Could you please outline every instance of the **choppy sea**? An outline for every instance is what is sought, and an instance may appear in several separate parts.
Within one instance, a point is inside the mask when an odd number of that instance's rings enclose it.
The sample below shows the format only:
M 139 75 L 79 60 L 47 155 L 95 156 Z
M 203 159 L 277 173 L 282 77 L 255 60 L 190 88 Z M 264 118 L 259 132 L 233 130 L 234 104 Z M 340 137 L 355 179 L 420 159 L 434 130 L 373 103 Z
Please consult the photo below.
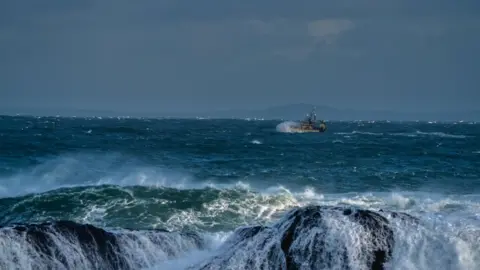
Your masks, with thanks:
M 252 120 L 89 118 L 0 116 L 0 265 L 0 269 L 109 269 L 112 260 L 103 256 L 104 248 L 112 241 L 119 264 L 112 269 L 303 269 L 480 269 L 480 123 L 464 122 L 327 122 L 328 130 L 324 133 L 293 133 L 290 129 L 294 122 Z M 409 214 L 417 222 L 403 223 L 385 215 L 387 225 L 393 233 L 391 254 L 381 268 L 370 265 L 369 248 L 376 235 L 353 221 L 344 220 L 342 215 L 325 214 L 305 218 L 301 229 L 296 229 L 290 244 L 285 244 L 288 213 L 311 205 L 334 209 L 360 209 L 382 214 L 386 211 Z M 85 247 L 87 236 L 78 237 L 81 224 L 91 224 L 102 233 L 93 245 Z M 268 234 L 241 234 L 241 228 L 268 228 Z M 54 223 L 62 220 L 76 222 L 69 225 Z

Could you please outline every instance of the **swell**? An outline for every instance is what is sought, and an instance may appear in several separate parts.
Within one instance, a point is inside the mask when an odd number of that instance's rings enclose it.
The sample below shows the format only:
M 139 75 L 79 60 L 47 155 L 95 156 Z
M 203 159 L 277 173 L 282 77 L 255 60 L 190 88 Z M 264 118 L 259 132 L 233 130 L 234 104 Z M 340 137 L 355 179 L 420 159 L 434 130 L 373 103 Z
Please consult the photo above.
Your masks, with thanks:
M 255 192 L 242 187 L 226 189 L 213 188 L 193 189 L 179 189 L 164 187 L 145 187 L 139 186 L 123 187 L 111 185 L 98 186 L 67 188 L 53 190 L 48 192 L 17 197 L 0 199 L 0 224 L 8 224 L 14 222 L 42 222 L 52 220 L 66 219 L 81 222 L 88 222 L 99 225 L 118 226 L 122 227 L 131 226 L 138 228 L 147 227 L 160 227 L 170 229 L 182 229 L 187 228 L 199 231 L 209 231 L 230 230 L 241 224 L 268 220 L 276 212 L 299 204 L 293 195 L 286 192 L 267 195 Z
M 380 145 L 374 147 L 358 141 L 354 144 L 347 142 L 335 149 L 335 158 L 331 158 L 332 152 L 324 154 L 320 151 L 313 154 L 306 151 L 302 153 L 281 152 L 278 156 L 256 156 L 214 155 L 201 157 L 175 154 L 157 157 L 160 160 L 152 160 L 147 156 L 118 153 L 73 152 L 55 157 L 36 158 L 34 165 L 24 165 L 25 160 L 17 161 L 18 168 L 2 167 L 7 170 L 0 174 L 0 197 L 12 197 L 64 188 L 101 185 L 168 187 L 179 189 L 195 189 L 209 187 L 231 187 L 238 184 L 248 186 L 253 189 L 260 190 L 277 185 L 281 185 L 291 190 L 301 190 L 308 185 L 327 193 L 381 191 L 386 192 L 397 189 L 415 191 L 431 190 L 436 192 L 471 193 L 479 190 L 478 180 L 479 166 L 478 154 L 463 148 L 450 149 L 444 146 L 432 148 L 424 145 L 415 148 L 408 145 L 399 145 L 394 157 L 391 148 Z M 261 145 L 249 144 L 253 147 L 264 147 L 265 142 Z M 297 163 L 301 157 L 306 158 L 305 162 Z M 321 151 L 330 151 L 328 147 Z

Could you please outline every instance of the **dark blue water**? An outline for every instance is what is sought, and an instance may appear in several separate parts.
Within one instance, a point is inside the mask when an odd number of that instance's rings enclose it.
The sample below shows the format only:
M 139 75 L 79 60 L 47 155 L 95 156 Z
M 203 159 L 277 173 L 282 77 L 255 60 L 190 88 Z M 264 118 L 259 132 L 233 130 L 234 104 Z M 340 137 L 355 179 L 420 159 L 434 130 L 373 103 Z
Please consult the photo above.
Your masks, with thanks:
M 375 122 L 329 122 L 327 133 L 292 133 L 289 128 L 293 123 L 276 121 L 216 120 L 103 119 L 97 118 L 14 117 L 1 116 L 0 124 L 0 222 L 7 225 L 16 222 L 39 222 L 47 220 L 68 219 L 108 228 L 115 227 L 189 229 L 214 237 L 218 243 L 231 231 L 239 226 L 272 222 L 291 207 L 308 204 L 341 205 L 348 204 L 370 209 L 393 209 L 420 215 L 433 231 L 440 229 L 454 249 L 461 245 L 463 254 L 449 254 L 463 263 L 459 269 L 465 269 L 479 262 L 480 210 L 480 124 L 473 123 Z M 407 233 L 405 246 L 414 245 Z

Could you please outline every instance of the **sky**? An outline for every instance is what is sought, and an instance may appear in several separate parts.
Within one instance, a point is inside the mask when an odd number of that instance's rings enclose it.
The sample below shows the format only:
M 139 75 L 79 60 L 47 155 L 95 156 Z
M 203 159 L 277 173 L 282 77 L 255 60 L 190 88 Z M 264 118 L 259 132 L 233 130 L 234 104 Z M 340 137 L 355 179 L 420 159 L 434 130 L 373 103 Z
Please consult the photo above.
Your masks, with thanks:
M 312 103 L 346 109 L 411 111 L 480 110 L 480 0 L 339 0 L 335 1 L 317 0 L 262 0 L 211 0 L 195 1 L 173 0 L 97 0 L 68 1 L 64 0 L 1 0 L 0 5 L 0 108 L 16 108 L 110 110 L 126 112 L 170 112 L 238 109 L 255 109 L 291 103 Z

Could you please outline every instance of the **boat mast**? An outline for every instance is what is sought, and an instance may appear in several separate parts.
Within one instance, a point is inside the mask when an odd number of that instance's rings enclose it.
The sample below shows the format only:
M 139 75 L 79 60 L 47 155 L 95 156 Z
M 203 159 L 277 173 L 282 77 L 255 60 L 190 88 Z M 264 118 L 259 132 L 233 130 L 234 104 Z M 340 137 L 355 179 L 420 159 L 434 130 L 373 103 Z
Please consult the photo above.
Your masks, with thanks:
M 313 123 L 314 122 L 316 121 L 316 107 L 314 106 L 310 114 L 310 119 L 311 117 Z

